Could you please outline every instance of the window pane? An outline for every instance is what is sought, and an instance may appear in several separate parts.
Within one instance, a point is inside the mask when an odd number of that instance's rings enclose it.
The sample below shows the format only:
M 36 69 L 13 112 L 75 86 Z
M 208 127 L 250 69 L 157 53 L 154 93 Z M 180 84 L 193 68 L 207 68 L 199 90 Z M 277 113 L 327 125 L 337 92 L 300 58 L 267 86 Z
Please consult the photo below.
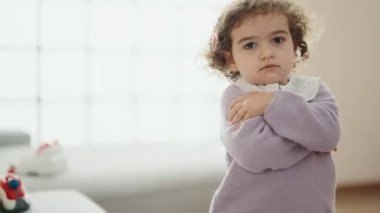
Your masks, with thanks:
M 63 1 L 59 0 L 45 0 L 41 1 L 42 7 L 42 33 L 41 38 L 43 46 L 48 47 L 83 47 L 86 42 L 86 30 L 88 26 L 86 26 L 86 5 L 84 0 L 67 0 Z
M 36 7 L 37 1 L 23 0 L 2 0 L 0 3 L 0 45 L 11 46 L 34 46 L 36 42 Z
M 92 69 L 92 79 L 91 77 L 92 94 L 97 96 L 112 95 L 132 95 L 133 83 L 133 72 L 136 72 L 138 70 L 134 70 L 132 59 L 130 53 L 96 53 L 93 57 L 91 69 Z
M 135 83 L 135 88 L 137 95 L 168 94 L 174 94 L 178 87 L 178 76 L 177 71 L 174 66 L 173 57 L 171 53 L 166 52 L 162 52 L 158 50 L 153 50 L 143 55 L 139 55 L 135 58 L 134 62 L 133 73 Z
M 36 95 L 36 80 L 37 76 L 36 71 L 36 57 L 34 52 L 28 52 L 0 52 L 0 76 L 1 74 L 0 83 L 0 97 L 11 98 L 16 98 L 20 97 L 25 98 L 34 98 Z
M 174 39 L 174 44 L 175 46 L 192 53 L 194 55 L 201 55 L 208 43 L 208 39 L 211 35 L 212 31 L 217 19 L 217 14 L 213 12 L 210 8 L 205 7 L 195 8 L 180 8 L 175 11 L 175 19 L 172 19 L 173 25 L 172 33 L 176 35 L 176 39 Z
M 42 55 L 42 97 L 45 98 L 83 98 L 85 94 L 86 83 L 85 68 L 85 57 L 83 53 L 78 53 L 70 52 L 72 53 L 58 52 L 45 52 Z
M 42 141 L 50 141 L 54 139 L 58 139 L 65 146 L 82 146 L 86 144 L 85 137 L 85 107 L 83 103 L 47 103 L 42 105 L 42 123 L 41 127 L 42 135 L 41 134 Z
M 92 5 L 91 44 L 97 47 L 115 47 L 117 48 L 131 46 L 135 46 L 145 51 L 150 51 L 150 48 L 157 48 L 160 46 L 169 46 L 176 37 L 174 22 L 174 7 L 175 3 L 166 1 L 156 1 L 152 2 L 140 1 L 115 1 L 94 0 Z
M 181 17 L 176 17 L 174 12 L 175 8 L 162 4 L 140 4 L 136 8 L 131 15 L 132 20 L 140 20 L 130 23 L 131 30 L 133 28 L 132 36 L 132 40 L 137 46 L 142 54 L 147 53 L 149 54 L 152 51 L 164 51 L 173 48 L 173 42 L 176 40 L 182 40 L 185 38 L 180 36 L 176 28 L 174 20 Z M 157 57 L 161 56 L 159 52 L 158 55 L 154 55 Z
M 90 44 L 95 47 L 114 47 L 129 46 L 131 43 L 130 36 L 131 32 L 131 28 L 129 25 L 133 22 L 137 20 L 130 15 L 133 13 L 133 5 L 130 5 L 128 1 L 113 1 L 95 0 L 92 2 L 91 13 L 91 23 L 90 34 L 91 32 L 90 40 Z

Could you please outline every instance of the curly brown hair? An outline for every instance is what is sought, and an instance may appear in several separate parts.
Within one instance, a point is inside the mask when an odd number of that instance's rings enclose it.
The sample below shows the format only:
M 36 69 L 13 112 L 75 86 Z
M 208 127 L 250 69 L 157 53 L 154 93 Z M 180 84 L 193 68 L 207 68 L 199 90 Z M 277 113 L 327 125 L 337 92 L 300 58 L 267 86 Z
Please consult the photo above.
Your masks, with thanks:
M 224 53 L 227 52 L 231 53 L 232 45 L 231 31 L 238 25 L 240 24 L 242 20 L 248 16 L 251 17 L 273 13 L 279 13 L 284 15 L 288 18 L 289 29 L 294 45 L 294 49 L 295 53 L 299 51 L 301 59 L 305 60 L 309 57 L 309 53 L 307 44 L 305 41 L 305 37 L 308 30 L 308 18 L 304 13 L 303 8 L 287 0 L 236 0 L 227 5 L 218 20 L 214 29 L 214 33 L 209 42 L 209 48 L 205 56 L 210 67 L 220 72 L 229 79 L 234 81 L 240 76 L 239 72 L 232 73 L 228 70 L 229 66 L 228 62 Z

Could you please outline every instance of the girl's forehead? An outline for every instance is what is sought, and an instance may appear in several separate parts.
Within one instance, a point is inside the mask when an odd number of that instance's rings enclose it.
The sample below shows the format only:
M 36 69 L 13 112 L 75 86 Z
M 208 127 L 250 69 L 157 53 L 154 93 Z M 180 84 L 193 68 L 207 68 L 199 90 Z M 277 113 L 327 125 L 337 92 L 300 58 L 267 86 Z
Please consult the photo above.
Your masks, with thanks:
M 281 13 L 268 13 L 266 14 L 249 14 L 242 17 L 241 18 L 235 25 L 234 28 L 238 28 L 242 26 L 243 25 L 256 25 L 265 24 L 270 22 L 272 24 L 281 24 L 285 23 L 288 24 L 288 21 L 287 16 Z
M 263 34 L 278 30 L 289 30 L 289 26 L 287 17 L 283 14 L 279 13 L 268 13 L 270 14 L 248 15 L 246 16 L 241 19 L 235 26 L 232 30 L 231 35 L 238 34 Z

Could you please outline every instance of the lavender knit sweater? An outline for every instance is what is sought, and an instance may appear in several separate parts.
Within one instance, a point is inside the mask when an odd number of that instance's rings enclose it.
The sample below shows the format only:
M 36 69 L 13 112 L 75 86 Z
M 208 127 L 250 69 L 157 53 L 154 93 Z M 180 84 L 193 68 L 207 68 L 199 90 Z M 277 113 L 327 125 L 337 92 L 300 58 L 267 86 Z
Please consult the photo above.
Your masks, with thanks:
M 228 106 L 236 97 L 245 94 L 240 88 L 233 84 L 226 89 L 222 97 L 222 110 L 224 121 L 221 137 L 226 149 L 227 169 L 225 176 L 215 194 L 210 209 L 210 213 L 331 213 L 335 211 L 335 169 L 333 160 L 330 152 L 336 147 L 340 137 L 340 129 L 338 119 L 338 109 L 334 98 L 325 84 L 321 83 L 316 97 L 308 102 L 302 97 L 293 93 L 280 90 L 274 93 L 273 100 L 266 110 L 263 116 L 254 117 L 243 122 L 239 125 L 228 125 Z

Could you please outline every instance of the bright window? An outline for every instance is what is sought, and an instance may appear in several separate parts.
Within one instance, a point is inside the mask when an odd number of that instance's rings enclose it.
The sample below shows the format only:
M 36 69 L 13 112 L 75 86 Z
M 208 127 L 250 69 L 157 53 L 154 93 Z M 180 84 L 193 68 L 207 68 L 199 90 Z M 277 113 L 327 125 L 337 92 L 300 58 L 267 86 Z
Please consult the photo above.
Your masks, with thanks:
M 23 130 L 31 134 L 34 144 L 57 138 L 66 146 L 100 146 L 114 144 L 153 143 L 177 143 L 191 145 L 217 144 L 219 140 L 219 105 L 221 93 L 227 84 L 226 80 L 207 71 L 202 55 L 219 13 L 227 0 L 204 1 L 200 0 L 187 1 L 182 0 L 39 0 L 1 0 L 0 5 L 0 110 L 0 130 L 12 129 Z

